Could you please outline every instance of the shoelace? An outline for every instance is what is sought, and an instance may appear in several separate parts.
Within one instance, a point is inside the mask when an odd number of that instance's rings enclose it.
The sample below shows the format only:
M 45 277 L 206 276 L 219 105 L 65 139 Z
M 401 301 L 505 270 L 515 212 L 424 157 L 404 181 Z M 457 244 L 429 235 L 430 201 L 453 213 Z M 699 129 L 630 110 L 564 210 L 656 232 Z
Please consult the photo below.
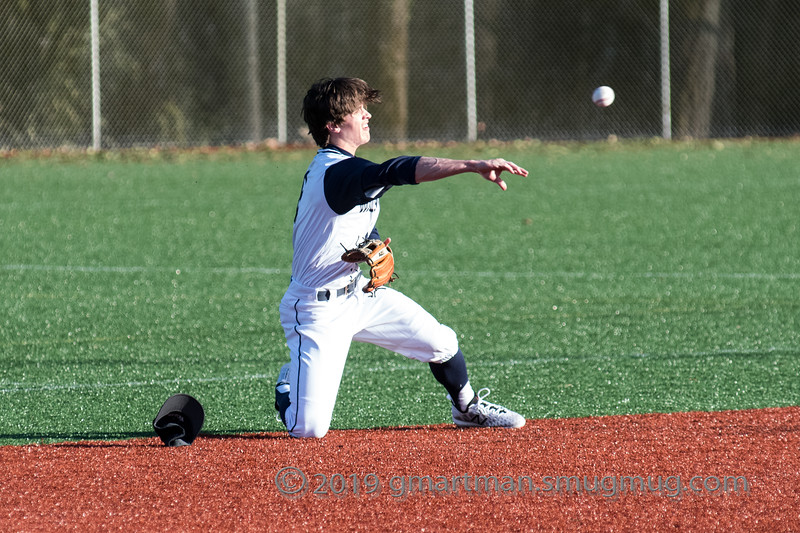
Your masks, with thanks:
M 501 406 L 492 403 L 485 400 L 485 398 L 489 396 L 490 392 L 491 392 L 489 388 L 483 388 L 478 391 L 478 405 L 482 406 L 486 409 L 496 411 L 499 413 L 505 413 L 506 409 Z

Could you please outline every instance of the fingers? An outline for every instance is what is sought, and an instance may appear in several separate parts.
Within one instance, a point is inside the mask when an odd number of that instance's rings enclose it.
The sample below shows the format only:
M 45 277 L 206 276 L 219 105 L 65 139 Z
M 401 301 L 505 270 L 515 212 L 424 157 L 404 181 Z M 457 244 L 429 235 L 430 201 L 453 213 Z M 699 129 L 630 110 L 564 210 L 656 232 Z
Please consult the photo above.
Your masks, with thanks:
M 485 162 L 489 168 L 487 172 L 482 173 L 486 179 L 495 183 L 504 191 L 507 190 L 507 185 L 500 175 L 504 170 L 515 175 L 528 176 L 528 171 L 516 164 L 502 159 L 496 159 Z
M 498 159 L 493 161 L 497 164 L 496 168 L 501 171 L 504 170 L 517 175 L 527 176 L 529 171 L 512 162 L 507 161 L 503 159 Z
M 497 184 L 503 191 L 507 190 L 507 185 L 504 180 L 500 177 L 500 173 L 493 170 L 490 173 L 488 179 L 493 182 Z

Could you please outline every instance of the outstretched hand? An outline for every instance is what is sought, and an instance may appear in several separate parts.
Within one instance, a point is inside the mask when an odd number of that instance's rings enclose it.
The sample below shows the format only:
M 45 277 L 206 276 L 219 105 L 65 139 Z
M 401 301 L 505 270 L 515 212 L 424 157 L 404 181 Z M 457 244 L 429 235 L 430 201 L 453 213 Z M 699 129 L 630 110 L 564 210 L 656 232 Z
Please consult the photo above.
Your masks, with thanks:
M 529 171 L 513 163 L 499 158 L 497 159 L 478 161 L 475 172 L 481 174 L 484 179 L 496 183 L 504 192 L 507 188 L 507 184 L 500 176 L 503 171 L 523 176 L 527 176 Z

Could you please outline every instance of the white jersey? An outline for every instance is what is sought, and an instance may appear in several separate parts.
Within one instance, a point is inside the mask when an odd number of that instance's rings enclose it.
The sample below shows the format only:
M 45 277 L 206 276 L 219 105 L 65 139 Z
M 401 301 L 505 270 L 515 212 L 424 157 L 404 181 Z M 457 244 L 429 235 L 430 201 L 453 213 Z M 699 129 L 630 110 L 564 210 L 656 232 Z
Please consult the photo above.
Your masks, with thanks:
M 398 157 L 379 165 L 354 156 L 334 146 L 319 149 L 305 175 L 301 195 L 298 201 L 293 231 L 293 242 L 292 281 L 308 288 L 336 287 L 346 285 L 359 270 L 356 264 L 344 262 L 341 257 L 345 250 L 354 247 L 367 238 L 377 238 L 376 224 L 380 210 L 379 198 L 392 186 L 415 183 L 414 174 L 418 157 Z

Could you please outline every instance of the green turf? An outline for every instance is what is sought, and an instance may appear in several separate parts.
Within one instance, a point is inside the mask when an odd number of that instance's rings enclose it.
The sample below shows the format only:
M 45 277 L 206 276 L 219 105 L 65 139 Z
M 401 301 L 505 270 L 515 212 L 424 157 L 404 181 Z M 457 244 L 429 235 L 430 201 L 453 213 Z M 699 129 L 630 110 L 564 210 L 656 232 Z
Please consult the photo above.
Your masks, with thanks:
M 528 418 L 786 406 L 800 404 L 800 216 L 800 149 L 795 141 L 689 144 L 632 143 L 479 145 L 451 147 L 365 147 L 359 154 L 376 160 L 407 152 L 456 157 L 508 157 L 530 169 L 530 178 L 509 177 L 507 193 L 473 175 L 389 191 L 382 202 L 381 233 L 392 238 L 400 277 L 396 285 L 457 331 L 476 387 L 492 387 L 492 399 L 518 409 Z M 0 444 L 152 435 L 150 424 L 162 401 L 177 391 L 195 395 L 207 409 L 205 432 L 225 434 L 280 429 L 272 414 L 274 375 L 287 356 L 276 307 L 289 279 L 291 223 L 303 173 L 312 151 L 276 153 L 126 154 L 68 157 L 17 157 L 0 162 Z M 335 429 L 449 422 L 448 405 L 426 366 L 366 345 L 353 345 L 334 416 Z

